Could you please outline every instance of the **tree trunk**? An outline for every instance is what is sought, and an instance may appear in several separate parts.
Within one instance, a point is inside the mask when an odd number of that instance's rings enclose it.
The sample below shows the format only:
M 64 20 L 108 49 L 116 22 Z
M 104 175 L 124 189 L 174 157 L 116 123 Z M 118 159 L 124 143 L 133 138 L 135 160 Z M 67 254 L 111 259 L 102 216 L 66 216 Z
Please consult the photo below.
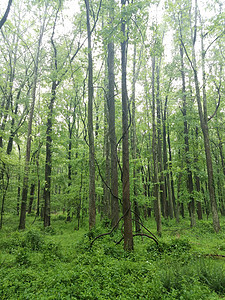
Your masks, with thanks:
M 132 105 L 132 114 L 131 118 L 132 128 L 132 138 L 131 142 L 132 148 L 131 146 L 132 151 L 133 167 L 133 186 L 134 204 L 135 222 L 135 226 L 136 232 L 140 232 L 140 225 L 139 221 L 140 215 L 139 207 L 137 197 L 138 199 L 137 186 L 137 181 L 136 177 L 138 172 L 137 171 L 136 161 L 137 157 L 137 145 L 136 124 L 136 107 L 135 103 L 136 91 L 136 80 L 137 76 L 136 72 L 136 43 L 134 43 L 133 63 L 132 86 L 132 95 L 131 99 Z
M 203 38 L 201 43 L 202 49 L 202 62 L 203 84 L 203 109 L 202 107 L 200 91 L 198 75 L 197 68 L 196 56 L 195 51 L 195 46 L 197 30 L 197 15 L 198 11 L 197 4 L 197 0 L 195 0 L 195 19 L 194 32 L 192 32 L 192 60 L 189 57 L 182 38 L 182 32 L 180 32 L 180 36 L 183 47 L 186 53 L 190 63 L 193 71 L 197 102 L 198 106 L 198 110 L 200 121 L 202 131 L 204 140 L 204 144 L 206 160 L 207 165 L 208 183 L 209 195 L 211 204 L 213 219 L 213 226 L 215 231 L 218 232 L 220 229 L 220 225 L 217 207 L 215 192 L 214 180 L 212 160 L 211 153 L 209 136 L 208 127 L 207 102 L 205 90 L 205 86 L 206 82 L 205 77 L 205 52 L 203 46 Z M 192 31 L 192 27 L 191 30 Z
M 46 227 L 50 226 L 50 205 L 51 187 L 51 183 L 52 163 L 52 128 L 53 110 L 54 104 L 56 97 L 56 91 L 57 85 L 56 81 L 52 81 L 51 95 L 51 99 L 49 104 L 48 105 L 48 117 L 47 121 L 46 138 L 46 151 L 45 172 L 45 176 L 44 197 L 44 227 Z
M 107 59 L 108 71 L 108 99 L 109 123 L 109 135 L 111 155 L 111 165 L 110 169 L 111 183 L 110 188 L 111 186 L 111 225 L 112 227 L 116 225 L 119 219 L 119 214 L 118 191 L 118 180 L 117 157 L 117 141 L 115 127 L 115 105 L 114 88 L 115 84 L 114 65 L 114 42 L 115 41 L 111 40 L 108 45 L 108 55 Z M 111 0 L 110 21 L 112 24 L 114 16 L 114 10 L 113 8 L 115 4 L 114 0 Z
M 184 120 L 183 121 L 184 126 L 184 130 L 185 158 L 186 165 L 187 179 L 187 188 L 189 195 L 189 199 L 188 204 L 190 213 L 191 223 L 191 227 L 193 227 L 196 225 L 195 214 L 195 202 L 193 194 L 194 186 L 193 184 L 192 173 L 190 169 L 191 163 L 189 157 L 190 156 L 189 149 L 189 133 L 187 119 L 187 107 L 186 88 L 186 84 L 184 67 L 183 50 L 182 46 L 180 46 L 180 51 L 181 67 L 182 87 L 182 91 L 183 107 L 182 111 Z
M 105 100 L 104 105 L 104 151 L 103 155 L 105 159 L 105 180 L 106 184 L 103 183 L 103 189 L 104 193 L 103 196 L 103 200 L 101 212 L 101 219 L 108 218 L 110 219 L 111 215 L 110 214 L 110 189 L 109 191 L 110 183 L 110 173 L 111 175 L 110 168 L 110 151 L 109 134 L 108 123 L 109 115 L 107 107 L 107 103 Z
M 153 57 L 152 60 L 152 125 L 153 129 L 152 146 L 153 159 L 154 169 L 154 198 L 155 196 L 154 205 L 155 217 L 157 225 L 157 233 L 161 235 L 162 228 L 161 219 L 161 213 L 160 192 L 159 185 L 158 166 L 157 139 L 156 134 L 157 136 L 156 129 L 156 124 L 155 117 L 156 119 L 155 96 L 155 57 Z
M 32 210 L 32 207 L 34 199 L 35 188 L 35 184 L 33 183 L 32 182 L 30 189 L 30 196 L 28 208 L 28 214 L 31 214 Z
M 130 192 L 129 169 L 129 136 L 128 113 L 128 104 L 127 85 L 127 81 L 126 77 L 127 73 L 127 55 L 126 57 L 128 42 L 127 44 L 126 29 L 126 22 L 122 16 L 121 21 L 121 33 L 123 37 L 123 41 L 121 43 L 121 57 L 122 79 L 122 130 L 123 134 L 122 145 L 122 152 L 123 170 L 122 174 L 123 196 L 123 203 L 124 225 L 124 249 L 128 251 L 133 250 L 133 245 L 132 222 L 131 211 Z M 126 0 L 121 0 L 122 10 L 122 14 L 123 16 L 124 11 L 124 7 L 126 3 Z
M 90 17 L 89 13 L 90 11 L 89 4 L 89 0 L 85 0 L 86 10 L 87 25 L 88 45 L 88 127 L 89 149 L 89 227 L 90 231 L 95 225 L 96 219 L 96 215 L 95 192 L 95 151 L 94 145 L 93 122 L 93 68 L 92 55 L 91 36 L 90 21 Z
M 172 168 L 172 155 L 170 139 L 170 135 L 169 126 L 167 129 L 167 139 L 168 143 L 169 157 L 169 171 L 171 183 L 172 202 L 173 204 L 174 214 L 176 217 L 177 212 L 176 205 L 176 201 L 174 188 L 174 184 Z
M 0 219 L 0 229 L 2 229 L 3 221 L 4 210 L 6 195 L 9 184 L 9 174 L 7 169 L 6 171 L 6 167 L 4 163 L 3 162 L 3 167 L 2 171 L 5 170 L 6 177 L 6 181 L 7 179 L 5 186 L 4 183 L 4 175 L 3 173 L 2 180 L 3 189 L 2 200 L 1 208 Z
M 167 108 L 168 96 L 166 96 L 165 105 L 164 104 L 163 123 L 163 156 L 164 170 L 166 174 L 166 178 L 168 194 L 169 214 L 170 218 L 173 218 L 173 215 L 177 216 L 176 215 L 176 211 L 175 213 L 174 206 L 172 193 L 171 180 L 171 175 L 170 166 L 168 166 L 169 162 L 168 164 L 167 147 L 166 137 L 167 117 Z
M 170 202 L 168 205 L 167 200 L 166 187 L 165 183 L 166 183 L 163 172 L 162 150 L 162 137 L 161 122 L 162 124 L 161 118 L 162 114 L 161 111 L 160 90 L 160 58 L 159 60 L 156 67 L 156 82 L 157 86 L 156 99 L 157 122 L 157 144 L 158 150 L 157 148 L 158 162 L 158 166 L 160 186 L 160 192 L 161 208 L 163 216 L 166 218 L 170 215 L 170 218 L 173 218 L 173 207 L 170 207 Z
M 46 5 L 45 9 L 42 26 L 41 25 L 37 51 L 34 64 L 34 76 L 33 80 L 32 97 L 32 101 L 31 103 L 29 116 L 28 127 L 27 139 L 26 148 L 26 154 L 24 172 L 23 186 L 22 195 L 21 205 L 20 216 L 19 229 L 25 229 L 26 210 L 27 198 L 28 188 L 29 170 L 30 156 L 31 148 L 31 144 L 32 126 L 34 110 L 36 97 L 36 93 L 38 74 L 38 70 L 40 51 L 43 36 L 45 27 L 46 15 L 47 6 Z

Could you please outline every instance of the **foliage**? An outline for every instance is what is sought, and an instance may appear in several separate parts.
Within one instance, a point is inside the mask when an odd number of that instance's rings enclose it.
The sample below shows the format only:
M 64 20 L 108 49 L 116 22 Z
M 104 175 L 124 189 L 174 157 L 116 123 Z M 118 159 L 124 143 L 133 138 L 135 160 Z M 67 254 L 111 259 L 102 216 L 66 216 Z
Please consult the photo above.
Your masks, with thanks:
M 90 250 L 90 240 L 97 234 L 104 232 L 105 228 L 100 226 L 90 233 L 83 229 L 74 232 L 72 223 L 65 223 L 65 219 L 53 216 L 53 221 L 54 234 L 52 235 L 42 230 L 39 219 L 30 229 L 24 232 L 1 232 L 0 240 L 1 256 L 0 299 L 65 299 L 69 298 L 80 299 L 221 299 L 225 292 L 225 263 L 223 259 L 215 259 L 204 256 L 202 246 L 211 237 L 212 242 L 208 244 L 207 252 L 213 254 L 216 250 L 212 247 L 216 243 L 221 244 L 224 239 L 224 232 L 216 234 L 205 229 L 209 221 L 200 222 L 198 228 L 192 229 L 188 228 L 186 219 L 178 225 L 170 220 L 164 227 L 163 236 L 159 240 L 159 247 L 151 241 L 136 237 L 135 242 L 135 252 L 129 254 L 123 250 L 122 245 L 115 245 L 111 237 L 98 240 Z M 153 231 L 154 222 L 152 221 L 145 225 Z M 219 253 L 223 253 L 224 249 L 222 246 Z M 115 239 L 119 233 L 114 234 Z

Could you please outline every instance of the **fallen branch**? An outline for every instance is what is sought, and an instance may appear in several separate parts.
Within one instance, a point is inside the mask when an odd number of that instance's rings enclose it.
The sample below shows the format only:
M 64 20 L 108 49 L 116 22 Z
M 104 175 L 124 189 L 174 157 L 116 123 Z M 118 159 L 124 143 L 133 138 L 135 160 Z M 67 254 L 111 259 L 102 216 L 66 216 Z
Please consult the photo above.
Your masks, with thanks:
M 130 207 L 129 207 L 126 212 L 125 212 L 123 216 L 121 216 L 117 222 L 113 227 L 110 232 L 104 233 L 97 236 L 93 239 L 90 245 L 90 249 L 91 248 L 93 244 L 98 238 L 112 234 L 112 233 L 117 227 L 119 223 L 124 217 L 128 212 L 130 209 Z
M 213 254 L 206 254 L 203 256 L 210 257 L 223 258 L 225 258 L 225 255 Z

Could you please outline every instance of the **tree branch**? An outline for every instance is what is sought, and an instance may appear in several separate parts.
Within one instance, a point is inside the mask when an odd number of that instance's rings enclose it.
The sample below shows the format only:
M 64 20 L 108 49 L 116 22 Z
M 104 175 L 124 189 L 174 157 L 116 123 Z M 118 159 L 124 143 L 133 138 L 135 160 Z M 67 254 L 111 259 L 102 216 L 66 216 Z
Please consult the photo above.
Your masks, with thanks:
M 10 10 L 10 9 L 12 2 L 12 0 L 9 0 L 8 3 L 8 5 L 4 15 L 0 21 L 0 30 L 6 21 Z

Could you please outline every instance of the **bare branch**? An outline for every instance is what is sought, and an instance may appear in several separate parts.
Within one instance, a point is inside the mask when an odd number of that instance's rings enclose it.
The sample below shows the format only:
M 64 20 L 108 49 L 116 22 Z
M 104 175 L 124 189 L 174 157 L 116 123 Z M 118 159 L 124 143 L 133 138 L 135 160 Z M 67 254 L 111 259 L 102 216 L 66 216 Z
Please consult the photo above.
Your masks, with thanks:
M 10 9 L 12 2 L 12 0 L 9 0 L 8 3 L 8 5 L 4 15 L 0 21 L 0 30 L 6 21 L 10 10 Z

